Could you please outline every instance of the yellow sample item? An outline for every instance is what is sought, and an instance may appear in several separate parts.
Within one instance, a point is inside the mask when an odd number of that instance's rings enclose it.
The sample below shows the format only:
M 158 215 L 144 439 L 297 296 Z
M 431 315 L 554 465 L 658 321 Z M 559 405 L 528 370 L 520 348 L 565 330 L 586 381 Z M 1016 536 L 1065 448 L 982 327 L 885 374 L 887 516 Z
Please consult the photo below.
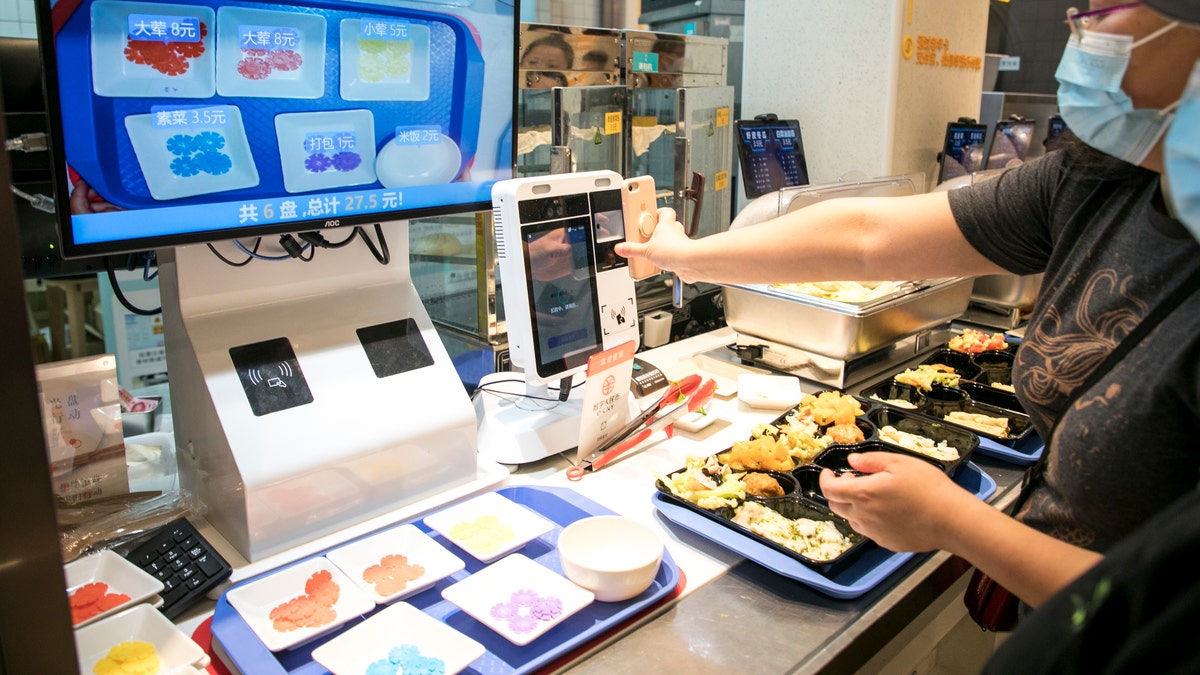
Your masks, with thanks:
M 97 675 L 152 675 L 160 671 L 160 660 L 152 643 L 141 641 L 125 641 L 116 645 L 109 650 L 106 656 L 96 663 L 92 671 Z
M 503 524 L 496 516 L 486 515 L 478 517 L 474 522 L 464 522 L 456 524 L 451 528 L 450 533 L 451 538 L 455 539 L 484 554 L 490 553 L 500 549 L 501 545 L 511 541 L 516 537 L 512 528 Z

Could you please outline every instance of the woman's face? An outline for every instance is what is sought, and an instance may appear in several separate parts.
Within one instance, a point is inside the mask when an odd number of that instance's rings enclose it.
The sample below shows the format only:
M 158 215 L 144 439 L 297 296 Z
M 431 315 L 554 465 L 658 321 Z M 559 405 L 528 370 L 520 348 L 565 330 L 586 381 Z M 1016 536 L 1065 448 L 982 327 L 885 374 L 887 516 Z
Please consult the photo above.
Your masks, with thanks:
M 562 50 L 551 45 L 538 45 L 531 48 L 523 57 L 520 65 L 523 69 L 538 70 L 568 70 L 571 64 L 567 63 L 565 55 Z
M 1193 64 L 1200 58 L 1200 30 L 1180 25 L 1132 50 L 1130 62 L 1122 83 L 1122 88 L 1137 109 L 1163 109 L 1180 98 Z M 1127 35 L 1137 41 L 1171 23 L 1147 7 L 1138 7 L 1109 14 L 1091 28 L 1097 32 Z M 1092 0 L 1090 9 L 1102 9 L 1122 4 L 1129 0 Z

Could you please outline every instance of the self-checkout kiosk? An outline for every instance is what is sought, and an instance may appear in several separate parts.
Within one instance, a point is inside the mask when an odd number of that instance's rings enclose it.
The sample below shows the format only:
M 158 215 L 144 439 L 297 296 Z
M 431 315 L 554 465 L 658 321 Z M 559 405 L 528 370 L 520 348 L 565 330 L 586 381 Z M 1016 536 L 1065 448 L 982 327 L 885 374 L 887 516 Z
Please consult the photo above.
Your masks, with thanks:
M 204 245 L 182 246 L 160 252 L 164 322 L 181 487 L 196 494 L 208 507 L 206 518 L 250 562 L 477 479 L 476 422 L 471 403 L 409 277 L 407 234 L 396 222 L 386 224 L 392 262 L 383 266 L 361 241 L 337 250 L 320 250 L 310 262 L 261 263 L 231 269 Z
M 514 179 L 500 182 L 492 189 L 499 270 L 506 282 L 504 298 L 513 371 L 483 377 L 474 399 L 479 421 L 480 457 L 504 464 L 524 464 L 575 448 L 579 442 L 583 392 L 579 377 L 585 372 L 589 356 L 638 339 L 637 309 L 634 286 L 627 260 L 615 254 L 614 246 L 625 239 L 621 176 L 613 170 Z

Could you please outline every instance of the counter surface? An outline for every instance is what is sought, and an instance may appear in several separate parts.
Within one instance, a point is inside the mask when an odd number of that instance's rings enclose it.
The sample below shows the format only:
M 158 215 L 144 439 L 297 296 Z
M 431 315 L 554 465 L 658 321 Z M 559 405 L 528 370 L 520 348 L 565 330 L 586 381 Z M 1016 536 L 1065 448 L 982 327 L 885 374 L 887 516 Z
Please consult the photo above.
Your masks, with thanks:
M 567 487 L 625 516 L 645 522 L 661 534 L 687 584 L 676 598 L 574 659 L 565 669 L 573 673 L 650 672 L 741 672 L 751 663 L 755 672 L 854 672 L 918 617 L 937 598 L 962 579 L 969 566 L 960 559 L 941 552 L 917 555 L 871 591 L 851 600 L 837 600 L 773 572 L 671 522 L 659 514 L 651 502 L 655 473 L 669 473 L 683 465 L 688 454 L 711 454 L 747 437 L 752 425 L 776 418 L 781 411 L 754 409 L 732 397 L 719 419 L 698 433 L 682 432 L 572 482 L 565 473 L 574 457 L 555 456 L 511 469 L 509 476 L 481 465 L 479 480 L 434 503 L 428 500 L 343 532 L 343 540 L 431 511 L 446 503 L 505 484 Z M 732 330 L 723 329 L 644 352 L 638 356 L 675 377 L 697 354 L 717 354 L 735 340 Z M 1001 508 L 1015 497 L 1024 468 L 977 454 L 971 459 L 998 483 L 990 502 Z M 234 582 L 288 562 L 288 556 L 276 556 L 250 565 L 233 553 Z M 177 621 L 188 635 L 212 613 L 212 603 L 204 603 Z M 327 536 L 295 552 L 297 558 L 335 543 Z M 218 533 L 207 526 L 200 530 L 224 553 L 229 551 Z M 828 388 L 801 382 L 805 394 Z

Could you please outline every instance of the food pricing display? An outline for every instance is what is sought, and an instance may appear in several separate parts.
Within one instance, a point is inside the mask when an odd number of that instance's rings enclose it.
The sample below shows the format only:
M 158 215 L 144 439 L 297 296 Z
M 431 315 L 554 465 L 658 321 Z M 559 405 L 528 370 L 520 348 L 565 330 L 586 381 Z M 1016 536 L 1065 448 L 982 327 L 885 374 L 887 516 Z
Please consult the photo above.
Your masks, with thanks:
M 485 51 L 512 50 L 513 9 L 499 6 L 490 14 L 434 4 L 415 9 L 389 3 L 196 0 L 172 3 L 119 0 L 62 1 L 51 9 L 55 67 L 51 72 L 51 112 L 62 124 L 62 152 L 71 189 L 82 184 L 97 193 L 88 206 L 74 206 L 64 244 L 82 253 L 121 240 L 160 242 L 155 238 L 213 239 L 211 232 L 275 227 L 274 231 L 369 221 L 373 214 L 439 209 L 489 201 L 491 183 L 511 175 L 512 158 L 505 120 L 482 120 L 480 110 L 510 111 L 512 93 L 500 87 L 511 75 L 502 58 L 485 59 Z

